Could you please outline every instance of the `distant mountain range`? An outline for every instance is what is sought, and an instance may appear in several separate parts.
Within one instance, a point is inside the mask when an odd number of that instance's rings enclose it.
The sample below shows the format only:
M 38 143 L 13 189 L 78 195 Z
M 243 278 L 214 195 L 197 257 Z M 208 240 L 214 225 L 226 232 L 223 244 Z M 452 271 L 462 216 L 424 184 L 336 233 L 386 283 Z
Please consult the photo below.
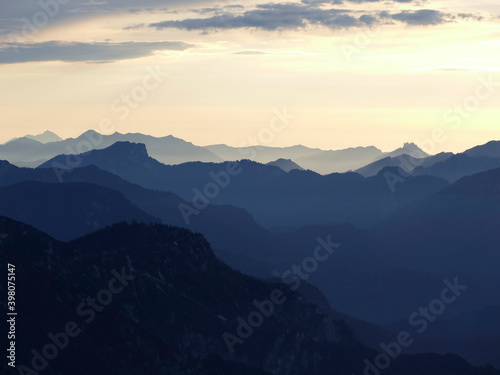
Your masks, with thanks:
M 395 166 L 418 175 L 429 175 L 446 178 L 449 182 L 453 182 L 464 176 L 500 166 L 500 141 L 492 141 L 487 144 L 470 149 L 461 154 L 443 153 L 432 156 L 426 153 L 413 143 L 406 143 L 401 147 L 391 152 L 383 152 L 374 146 L 351 148 L 340 150 L 324 150 L 306 147 L 301 145 L 286 147 L 250 146 L 238 148 L 225 145 L 198 146 L 173 136 L 155 137 L 138 133 L 103 135 L 91 130 L 74 139 L 63 140 L 55 134 L 49 131 L 37 136 L 30 135 L 12 140 L 0 146 L 0 160 L 6 160 L 20 167 L 35 167 L 58 155 L 78 154 L 92 150 L 104 149 L 117 142 L 143 143 L 152 157 L 164 164 L 173 165 L 189 162 L 212 162 L 235 161 L 245 159 L 265 164 L 278 162 L 283 164 L 286 159 L 294 165 L 284 167 L 285 172 L 292 169 L 307 169 L 323 174 L 354 171 L 366 177 L 374 176 L 385 167 Z
M 177 164 L 189 161 L 194 161 L 217 162 L 222 160 L 211 152 L 204 148 L 171 136 L 156 138 L 151 136 L 140 134 L 125 134 L 115 133 L 111 135 L 102 135 L 94 131 L 88 131 L 76 138 L 71 138 L 56 142 L 46 143 L 42 143 L 29 137 L 18 138 L 0 146 L 0 160 L 7 160 L 14 164 L 21 162 L 22 163 L 44 161 L 52 158 L 57 155 L 64 154 L 78 154 L 89 150 L 106 148 L 119 141 L 136 142 L 146 144 L 151 153 L 159 160 L 166 164 Z
M 37 135 L 26 135 L 22 138 L 30 139 L 44 144 L 52 142 L 58 142 L 64 140 L 54 133 L 50 131 L 45 131 L 44 133 Z M 20 138 L 14 138 L 7 142 L 8 143 Z
M 234 161 L 246 159 L 262 163 L 268 163 L 281 159 L 290 160 L 304 168 L 323 174 L 353 170 L 360 168 L 383 157 L 393 157 L 406 154 L 416 157 L 424 157 L 429 156 L 413 143 L 406 143 L 403 147 L 388 153 L 384 153 L 376 147 L 366 147 L 350 148 L 343 150 L 323 150 L 299 145 L 288 147 L 251 146 L 239 148 L 223 145 L 216 145 L 201 147 L 172 136 L 158 138 L 137 133 L 131 134 L 125 134 L 115 133 L 111 135 L 102 135 L 94 131 L 87 131 L 75 139 L 71 138 L 63 140 L 53 133 L 48 131 L 41 135 L 35 136 L 30 135 L 12 140 L 0 146 L 0 160 L 7 160 L 12 163 L 19 166 L 35 167 L 45 161 L 61 154 L 77 154 L 94 149 L 101 149 L 106 148 L 117 142 L 128 142 L 145 144 L 151 156 L 164 164 L 179 164 L 192 161 L 211 162 Z

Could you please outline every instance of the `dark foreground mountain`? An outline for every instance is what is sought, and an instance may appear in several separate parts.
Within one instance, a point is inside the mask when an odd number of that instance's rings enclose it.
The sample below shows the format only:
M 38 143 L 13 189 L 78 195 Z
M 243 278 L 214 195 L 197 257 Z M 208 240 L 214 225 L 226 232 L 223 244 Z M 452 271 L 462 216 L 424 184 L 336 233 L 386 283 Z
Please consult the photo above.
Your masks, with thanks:
M 4 268 L 10 263 L 16 265 L 19 294 L 16 307 L 27 323 L 18 325 L 16 363 L 49 374 L 126 374 L 264 374 L 263 370 L 277 375 L 326 374 L 363 374 L 368 362 L 373 363 L 378 354 L 358 344 L 347 326 L 317 313 L 317 307 L 304 301 L 300 295 L 278 284 L 269 284 L 243 275 L 227 267 L 215 257 L 203 237 L 183 229 L 160 225 L 118 224 L 69 243 L 58 242 L 26 225 L 4 218 L 0 218 L 0 259 Z M 402 355 L 392 360 L 387 356 L 386 374 L 499 375 L 492 367 L 472 367 L 456 355 Z M 225 333 L 246 336 L 232 346 L 223 341 Z M 262 305 L 268 298 L 276 302 L 272 307 Z M 241 322 L 249 318 L 254 327 Z M 248 328 L 237 330 L 239 325 L 246 324 Z M 2 293 L 6 292 L 2 283 Z

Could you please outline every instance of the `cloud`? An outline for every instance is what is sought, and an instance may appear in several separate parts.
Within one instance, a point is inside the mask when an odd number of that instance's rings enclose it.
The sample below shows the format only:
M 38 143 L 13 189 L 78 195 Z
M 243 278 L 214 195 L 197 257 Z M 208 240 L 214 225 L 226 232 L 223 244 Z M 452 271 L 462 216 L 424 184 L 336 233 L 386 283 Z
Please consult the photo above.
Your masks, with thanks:
M 11 1 L 2 1 L 0 18 L 8 20 L 7 25 L 4 20 L 0 21 L 1 26 L 13 33 L 19 33 L 22 29 L 24 25 L 23 18 L 34 24 L 34 19 L 41 19 L 42 16 L 48 16 L 51 24 L 68 21 L 72 22 L 76 20 L 98 15 L 119 14 L 125 11 L 139 12 L 164 11 L 172 7 L 186 6 L 189 4 L 199 4 L 200 0 L 93 0 L 33 0 Z M 212 0 L 201 0 L 207 3 Z
M 159 22 L 150 24 L 149 26 L 157 29 L 174 28 L 189 30 L 227 29 L 250 28 L 257 28 L 270 31 L 288 29 L 297 29 L 306 27 L 310 25 L 322 25 L 334 29 L 346 28 L 356 26 L 365 26 L 373 20 L 362 16 L 358 17 L 349 10 L 343 9 L 324 9 L 293 3 L 272 4 L 259 4 L 255 9 L 246 11 L 240 14 L 224 13 L 226 14 L 205 18 L 193 18 L 181 20 Z
M 193 47 L 195 45 L 179 41 L 147 42 L 102 43 L 63 42 L 59 41 L 49 41 L 40 43 L 26 43 L 22 44 L 6 43 L 0 45 L 0 64 L 7 64 L 27 62 L 44 61 L 85 62 L 110 62 L 118 60 L 132 59 L 152 55 L 155 51 L 164 50 L 169 50 L 182 51 Z
M 199 30 L 203 31 L 231 29 L 252 28 L 270 31 L 305 28 L 309 26 L 323 26 L 332 29 L 342 29 L 354 27 L 369 26 L 395 21 L 412 26 L 431 26 L 450 22 L 454 22 L 458 19 L 469 19 L 474 17 L 468 14 L 462 14 L 454 15 L 431 9 L 407 10 L 396 13 L 390 13 L 386 11 L 378 12 L 356 11 L 343 8 L 332 8 L 326 9 L 317 5 L 325 4 L 325 0 L 303 0 L 303 3 L 271 3 L 258 5 L 253 9 L 235 13 L 226 8 L 209 8 L 201 9 L 199 13 L 205 15 L 216 12 L 216 14 L 208 17 L 198 18 L 189 18 L 181 20 L 169 20 L 146 25 L 159 30 L 169 28 L 174 28 L 186 30 Z M 348 0 L 355 3 L 370 2 L 378 2 L 382 0 Z M 407 3 L 414 0 L 394 0 L 400 3 Z M 126 29 L 144 27 L 144 25 L 133 25 Z M 335 3 L 340 0 L 328 0 L 329 3 Z M 481 20 L 478 16 L 474 20 Z
M 436 25 L 448 22 L 451 22 L 451 15 L 436 10 L 426 9 L 414 11 L 404 11 L 399 13 L 388 15 L 387 16 L 392 19 L 405 23 L 409 25 L 417 26 L 421 26 Z

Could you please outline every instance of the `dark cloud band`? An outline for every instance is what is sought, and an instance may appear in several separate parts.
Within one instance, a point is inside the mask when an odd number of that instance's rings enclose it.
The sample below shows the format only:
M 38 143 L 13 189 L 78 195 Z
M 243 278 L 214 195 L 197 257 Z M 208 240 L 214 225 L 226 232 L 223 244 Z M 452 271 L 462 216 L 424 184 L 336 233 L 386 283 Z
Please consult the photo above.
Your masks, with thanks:
M 213 16 L 213 10 L 208 9 L 202 14 L 209 17 L 191 18 L 180 20 L 170 20 L 139 26 L 143 27 L 149 27 L 157 29 L 174 28 L 186 30 L 196 30 L 205 31 L 231 29 L 252 28 L 270 31 L 278 30 L 299 29 L 309 26 L 323 26 L 332 29 L 342 29 L 346 28 L 376 25 L 394 21 L 413 26 L 426 26 L 437 25 L 450 22 L 454 22 L 459 18 L 465 18 L 431 9 L 407 10 L 396 13 L 390 13 L 386 11 L 378 12 L 361 12 L 343 8 L 327 9 L 318 5 L 325 4 L 325 0 L 303 0 L 303 3 L 279 3 L 261 4 L 254 9 L 236 13 L 224 8 L 219 9 Z M 352 2 L 378 2 L 378 0 L 352 0 Z M 395 0 L 403 4 L 412 0 Z
M 130 59 L 148 56 L 159 50 L 174 50 L 181 51 L 193 47 L 195 45 L 179 41 L 149 42 L 100 43 L 90 43 L 70 42 L 50 41 L 39 43 L 25 43 L 21 44 L 11 43 L 6 43 L 0 46 L 0 64 L 5 64 L 26 62 L 43 61 L 87 62 L 109 62 L 119 60 Z

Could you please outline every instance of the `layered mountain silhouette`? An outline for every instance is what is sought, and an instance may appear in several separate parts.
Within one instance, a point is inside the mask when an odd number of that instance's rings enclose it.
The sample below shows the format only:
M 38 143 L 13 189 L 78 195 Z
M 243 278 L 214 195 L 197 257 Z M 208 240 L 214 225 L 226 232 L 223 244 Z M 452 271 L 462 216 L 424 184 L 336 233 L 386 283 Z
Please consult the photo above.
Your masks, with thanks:
M 297 163 L 307 169 L 314 170 L 321 174 L 328 174 L 336 172 L 345 172 L 354 170 L 379 158 L 383 155 L 382 151 L 373 146 L 368 147 L 361 147 L 349 148 L 344 150 L 326 151 L 322 151 L 313 155 L 296 159 Z
M 378 236 L 390 245 L 385 248 L 384 256 L 393 264 L 404 265 L 423 270 L 449 270 L 491 275 L 491 277 L 498 277 L 497 265 L 500 261 L 500 169 L 496 169 L 463 178 L 433 195 L 399 210 L 388 219 L 377 225 Z
M 342 244 L 342 250 L 334 260 L 318 270 L 312 278 L 327 296 L 331 304 L 337 309 L 371 321 L 384 322 L 399 318 L 412 308 L 416 299 L 426 300 L 445 276 L 437 274 L 421 274 L 383 265 L 386 260 L 375 255 L 379 253 L 383 253 L 386 245 L 381 241 L 377 241 L 361 231 L 347 225 L 334 227 L 328 226 L 309 227 L 288 233 L 270 233 L 256 224 L 247 212 L 230 206 L 209 206 L 198 215 L 192 217 L 192 221 L 188 226 L 183 220 L 178 205 L 185 202 L 174 194 L 148 190 L 127 182 L 116 176 L 92 166 L 75 169 L 63 175 L 66 182 L 87 182 L 104 186 L 118 191 L 145 212 L 161 219 L 164 223 L 184 226 L 205 234 L 220 256 L 231 265 L 259 277 L 268 277 L 273 275 L 273 271 L 285 269 L 309 256 L 318 237 L 325 239 L 329 237 Z M 0 174 L 0 184 L 10 184 L 22 181 L 36 180 L 57 183 L 57 176 L 52 169 L 21 169 L 4 162 Z M 470 303 L 493 303 L 487 291 L 480 288 L 477 293 L 478 298 Z M 58 221 L 46 221 L 43 228 L 49 233 L 54 234 L 59 231 Z M 420 286 L 418 290 L 408 292 L 417 282 Z M 392 302 L 394 294 L 400 294 L 397 303 Z M 378 295 L 376 301 L 369 298 L 374 295 Z M 398 284 L 393 284 L 394 277 L 398 278 Z M 360 297 L 353 300 L 352 293 Z M 471 304 L 465 304 L 463 308 L 470 308 Z
M 374 162 L 355 171 L 365 177 L 369 177 L 377 175 L 381 170 L 387 167 L 396 167 L 401 168 L 404 172 L 409 173 L 419 167 L 424 168 L 428 168 L 439 162 L 449 159 L 454 154 L 450 153 L 441 153 L 436 155 L 420 158 L 413 157 L 407 154 L 403 154 L 392 157 L 388 156 Z
M 5 218 L 0 218 L 0 258 L 3 263 L 16 263 L 20 273 L 18 285 L 24 292 L 18 299 L 18 309 L 25 312 L 26 325 L 19 325 L 17 356 L 18 365 L 41 368 L 47 374 L 73 373 L 77 375 L 115 373 L 130 375 L 148 373 L 159 374 L 219 373 L 296 375 L 307 374 L 354 374 L 366 372 L 367 361 L 374 360 L 378 353 L 359 344 L 346 325 L 318 313 L 316 306 L 305 301 L 302 296 L 279 284 L 263 282 L 234 271 L 217 259 L 202 236 L 183 229 L 155 224 L 117 224 L 68 243 L 62 243 L 24 224 Z M 499 375 L 492 367 L 473 367 L 456 355 L 419 354 L 414 356 L 400 355 L 383 371 L 388 374 L 413 374 L 432 373 L 460 375 Z M 239 334 L 238 327 L 264 301 L 279 295 L 281 301 L 263 312 L 272 312 L 253 328 L 243 341 L 228 345 L 225 334 Z M 51 338 L 58 337 L 59 349 L 56 356 L 45 357 Z M 65 330 L 72 333 L 67 340 L 55 335 Z M 34 290 L 33 285 L 41 286 L 41 290 Z
M 104 187 L 88 183 L 50 184 L 32 181 L 28 181 L 10 185 L 0 188 L 0 215 L 12 218 L 34 226 L 60 240 L 70 240 L 114 223 L 124 221 L 157 222 L 161 220 L 143 212 L 120 193 Z
M 22 270 L 20 289 L 29 290 L 22 298 L 29 323 L 21 329 L 23 363 L 30 365 L 33 347 L 42 349 L 48 333 L 62 330 L 57 326 L 72 318 L 81 320 L 75 307 L 100 293 L 117 271 L 124 269 L 137 279 L 89 324 L 82 324 L 81 342 L 64 349 L 43 373 L 86 373 L 219 374 L 378 374 L 373 364 L 382 344 L 395 341 L 401 332 L 412 330 L 411 315 L 424 309 L 435 311 L 445 285 L 463 285 L 459 298 L 447 305 L 420 335 L 381 374 L 499 374 L 487 364 L 499 367 L 500 333 L 498 329 L 500 282 L 497 269 L 500 261 L 500 142 L 493 141 L 458 154 L 428 155 L 411 142 L 388 154 L 370 146 L 333 151 L 296 146 L 283 148 L 256 146 L 238 148 L 222 145 L 200 147 L 173 137 L 157 138 L 140 134 L 118 134 L 103 136 L 91 131 L 76 139 L 59 140 L 51 133 L 15 139 L 0 147 L 0 154 L 10 161 L 0 161 L 0 258 L 4 264 L 16 262 Z M 224 341 L 223 332 L 237 332 L 242 319 L 275 290 L 282 292 L 291 305 L 276 306 L 270 317 L 231 352 Z M 326 250 L 331 256 L 318 262 L 317 252 Z M 28 285 L 38 285 L 45 290 L 39 293 Z M 296 293 L 290 290 L 290 284 L 300 285 Z M 147 363 L 146 368 L 128 362 Z M 78 370 L 68 370 L 77 362 Z
M 444 178 L 450 182 L 454 182 L 464 177 L 496 168 L 500 168 L 500 158 L 484 157 L 471 157 L 466 153 L 454 155 L 446 160 L 435 164 L 427 168 L 423 167 L 418 167 L 413 171 L 413 175 L 426 175 Z
M 277 159 L 289 159 L 295 162 L 305 169 L 309 169 L 321 174 L 328 174 L 336 172 L 344 172 L 355 169 L 374 161 L 383 155 L 382 151 L 375 147 L 365 147 L 351 148 L 343 150 L 330 150 L 312 149 L 301 145 L 281 148 L 274 147 L 260 146 L 236 148 L 224 145 L 206 146 L 206 148 L 217 155 L 225 161 L 233 161 L 242 159 L 246 159 L 262 163 L 268 163 Z
M 390 262 L 403 254 L 393 256 L 388 249 L 396 248 L 392 240 L 399 237 L 382 234 L 377 242 L 367 238 L 362 244 L 357 243 L 350 246 L 357 251 L 358 261 L 344 259 L 334 264 L 335 272 L 330 268 L 318 271 L 316 283 L 325 292 L 335 308 L 370 321 L 390 321 L 405 314 L 417 298 L 426 299 L 444 276 L 453 277 L 453 272 L 466 270 L 452 267 L 424 269 L 415 273 L 407 272 L 399 267 L 413 267 L 413 262 L 404 263 Z M 328 215 L 338 215 L 338 222 L 352 222 L 352 202 L 359 203 L 357 221 L 365 219 L 370 212 L 366 208 L 375 201 L 385 211 L 372 217 L 373 222 L 386 218 L 409 202 L 416 202 L 434 193 L 423 194 L 428 183 L 424 178 L 409 178 L 396 186 L 403 188 L 400 197 L 397 190 L 394 194 L 387 187 L 384 170 L 374 178 L 365 179 L 355 174 L 321 176 L 311 172 L 301 171 L 284 172 L 280 169 L 251 162 L 244 161 L 239 164 L 253 169 L 242 168 L 241 176 L 252 173 L 239 185 L 247 188 L 240 193 L 242 197 L 251 196 L 258 185 L 260 189 L 255 195 L 255 200 L 276 191 L 274 197 L 279 197 L 278 191 L 280 186 L 289 186 L 288 190 L 297 189 L 294 196 L 301 196 L 300 188 L 314 197 L 320 188 L 328 187 L 329 178 L 337 178 L 324 193 L 325 198 L 330 193 L 330 201 L 338 195 L 337 208 L 343 203 L 350 203 L 350 210 L 329 212 Z M 316 238 L 303 233 L 288 234 L 281 239 L 256 225 L 248 214 L 227 208 L 235 215 L 229 215 L 220 209 L 217 221 L 207 217 L 206 224 L 191 227 L 205 233 L 226 261 L 258 276 L 267 276 L 271 271 L 301 260 L 299 256 L 291 257 L 289 249 L 295 249 L 303 258 Z M 82 163 L 95 164 L 142 184 L 150 181 L 154 184 L 161 179 L 184 183 L 185 188 L 180 188 L 179 192 L 192 189 L 192 180 L 187 183 L 181 179 L 191 179 L 201 175 L 200 188 L 207 175 L 210 181 L 210 171 L 221 172 L 210 164 L 194 163 L 178 166 L 165 166 L 148 157 L 144 146 L 121 143 L 114 145 L 118 150 L 116 160 L 128 162 L 116 163 L 111 149 L 94 151 L 82 157 Z M 420 284 L 419 292 L 424 292 L 420 297 L 412 294 L 400 300 L 396 306 L 390 304 L 391 296 L 398 289 L 410 288 L 416 281 Z M 129 193 L 128 197 L 143 210 L 157 217 L 162 217 L 166 223 L 183 225 L 177 208 L 173 207 L 168 211 L 176 213 L 176 221 L 149 208 L 132 199 L 135 194 Z M 263 207 L 269 216 L 269 206 L 275 212 L 277 207 L 291 208 L 284 216 L 296 215 L 298 205 L 291 198 L 280 207 L 270 200 Z M 461 308 L 470 308 L 473 303 L 494 303 L 488 292 L 488 287 L 483 287 L 476 295 L 476 300 L 465 303 Z M 280 185 L 274 181 L 304 172 L 305 177 L 297 176 L 297 181 L 311 179 L 306 188 L 300 185 L 294 188 L 294 180 L 289 178 Z M 475 274 L 473 281 L 478 285 L 495 285 L 496 281 L 485 280 Z M 354 300 L 344 291 L 347 284 L 361 298 Z M 370 297 L 374 292 L 379 295 L 375 306 L 369 309 Z M 327 227 L 322 229 L 321 236 L 335 233 L 335 228 Z M 321 212 L 321 200 L 316 207 L 306 207 L 313 213 Z M 393 285 L 391 279 L 398 274 L 400 286 Z M 79 169 L 62 173 L 63 177 L 70 176 Z M 190 167 L 181 173 L 170 173 L 176 169 L 181 170 L 185 166 Z M 341 188 L 340 182 L 344 182 L 343 190 L 349 193 L 340 196 Z M 427 276 L 419 274 L 430 270 L 435 274 Z M 434 191 L 438 191 L 447 184 L 442 182 Z M 209 212 L 209 208 L 201 211 L 200 218 Z M 391 267 L 384 267 L 376 262 L 389 263 Z M 50 169 L 45 172 L 56 176 L 56 171 Z M 229 203 L 242 206 L 241 202 L 235 200 Z M 398 203 L 397 199 L 401 199 L 400 204 L 391 206 L 390 201 Z M 264 176 L 264 185 L 256 178 Z M 141 177 L 134 177 L 135 170 L 139 171 Z M 67 156 L 61 156 L 61 164 L 65 162 Z M 218 169 L 228 164 L 215 164 Z M 192 215 L 192 220 L 198 219 L 198 215 Z M 157 203 L 150 203 L 149 207 L 155 207 Z
M 179 164 L 192 161 L 211 162 L 234 161 L 246 159 L 266 164 L 281 159 L 289 159 L 303 167 L 321 174 L 328 174 L 336 172 L 344 172 L 357 169 L 384 157 L 393 157 L 405 154 L 418 158 L 429 156 L 413 143 L 405 143 L 404 146 L 393 151 L 385 153 L 373 146 L 352 148 L 341 150 L 323 150 L 299 145 L 287 147 L 254 146 L 234 147 L 222 144 L 201 147 L 172 136 L 160 137 L 155 137 L 138 133 L 128 134 L 115 133 L 110 135 L 103 135 L 91 129 L 78 137 L 62 140 L 56 135 L 49 131 L 37 136 L 29 135 L 9 142 L 0 146 L 0 159 L 8 161 L 18 166 L 35 167 L 47 160 L 61 154 L 78 154 L 88 151 L 106 148 L 117 142 L 125 142 L 142 143 L 146 145 L 152 157 L 165 164 Z M 18 150 L 21 146 L 23 151 Z M 30 142 L 34 140 L 39 143 Z
M 97 184 L 121 193 L 127 199 L 148 214 L 160 218 L 164 224 L 184 226 L 204 234 L 222 259 L 232 266 L 258 277 L 273 277 L 275 270 L 284 270 L 310 256 L 318 237 L 324 239 L 331 238 L 342 244 L 342 255 L 321 269 L 313 276 L 335 308 L 364 318 L 370 321 L 385 321 L 398 318 L 413 306 L 415 294 L 406 293 L 398 299 L 398 303 L 388 304 L 394 294 L 405 287 L 409 289 L 418 281 L 421 285 L 419 292 L 431 292 L 440 280 L 439 275 L 428 275 L 408 274 L 403 270 L 391 270 L 379 264 L 378 259 L 361 262 L 355 258 L 364 257 L 377 252 L 378 247 L 382 245 L 366 234 L 350 225 L 306 227 L 289 233 L 272 233 L 259 226 L 246 211 L 235 207 L 209 205 L 197 215 L 193 215 L 189 224 L 185 222 L 178 205 L 187 203 L 174 194 L 146 189 L 128 182 L 108 172 L 101 170 L 94 166 L 89 166 L 75 169 L 62 175 L 63 182 L 72 184 L 77 183 L 86 183 Z M 52 183 L 45 185 L 46 192 L 51 185 L 54 191 L 61 190 L 57 185 L 58 175 L 51 169 L 36 169 L 18 168 L 4 161 L 0 166 L 0 185 L 7 185 L 27 181 L 39 181 Z M 60 220 L 44 220 L 43 230 L 56 237 L 61 231 Z M 24 220 L 34 224 L 40 214 L 30 210 Z M 395 285 L 392 280 L 394 272 L 399 275 L 399 284 Z M 379 299 L 374 303 L 368 297 L 376 292 Z M 354 299 L 350 296 L 352 292 L 359 293 L 360 298 Z M 70 204 L 61 209 L 65 212 L 73 209 Z M 91 232 L 92 228 L 84 226 L 85 233 Z M 66 221 L 63 226 L 72 226 L 71 221 Z M 39 191 L 38 196 L 43 201 L 43 195 Z M 74 216 L 79 211 L 73 210 Z M 377 281 L 370 279 L 376 276 Z M 88 197 L 93 194 L 89 190 Z M 371 308 L 367 310 L 367 303 Z
M 402 169 L 405 173 L 409 173 L 415 176 L 424 175 L 439 177 L 443 178 L 450 182 L 454 182 L 464 177 L 500 167 L 500 141 L 493 141 L 486 144 L 475 147 L 458 154 L 446 153 L 442 153 L 428 157 L 428 155 L 415 157 L 415 155 L 422 155 L 419 151 L 414 152 L 414 156 L 410 152 L 390 157 L 388 156 L 376 161 L 356 170 L 356 172 L 366 177 L 375 175 L 381 171 L 384 167 L 397 167 Z
M 196 162 L 170 166 L 162 164 L 149 156 L 145 145 L 125 142 L 118 142 L 105 150 L 96 150 L 80 155 L 61 155 L 43 164 L 38 168 L 52 168 L 57 173 L 62 174 L 73 165 L 80 166 L 95 165 L 124 179 L 147 188 L 173 192 L 195 205 L 208 201 L 213 204 L 228 204 L 243 208 L 252 214 L 257 222 L 266 227 L 297 227 L 310 224 L 339 224 L 347 222 L 362 227 L 371 225 L 407 204 L 435 193 L 448 184 L 444 179 L 429 176 L 407 177 L 405 184 L 397 184 L 394 193 L 391 189 L 385 170 L 373 177 L 366 179 L 356 173 L 334 174 L 323 176 L 311 171 L 292 170 L 288 173 L 277 167 L 261 164 L 247 160 L 242 160 L 236 163 L 206 163 Z
M 60 189 L 59 182 L 73 184 L 84 183 L 102 186 L 115 192 L 131 202 L 143 211 L 169 225 L 185 226 L 204 234 L 217 249 L 236 249 L 243 253 L 259 256 L 259 252 L 271 251 L 273 245 L 269 235 L 266 231 L 255 223 L 250 214 L 239 208 L 228 206 L 217 206 L 209 205 L 197 215 L 192 216 L 188 225 L 184 219 L 178 206 L 188 203 L 173 193 L 145 189 L 141 186 L 130 183 L 115 175 L 100 169 L 93 165 L 72 170 L 71 173 L 57 174 L 51 169 L 39 169 L 19 168 L 5 161 L 0 161 L 0 186 L 6 186 L 23 182 L 37 181 L 51 184 L 44 185 L 45 192 L 54 195 L 56 190 Z M 59 227 L 58 221 L 48 220 L 44 222 L 44 230 L 58 239 Z M 73 210 L 75 216 L 78 212 L 72 203 L 61 209 L 68 210 Z M 86 226 L 82 229 L 88 233 L 96 229 Z M 40 201 L 45 199 L 41 192 L 36 192 Z M 26 217 L 26 221 L 34 224 L 32 217 Z M 94 193 L 91 189 L 85 193 L 90 197 Z M 37 215 L 36 211 L 29 211 L 28 214 Z M 124 221 L 126 217 L 121 217 L 117 221 Z M 64 224 L 70 227 L 71 221 Z M 69 240 L 75 237 L 64 237 Z M 74 230 L 69 233 L 74 234 Z
M 282 148 L 261 146 L 235 148 L 224 145 L 207 146 L 206 148 L 217 155 L 222 159 L 226 161 L 233 161 L 243 159 L 247 159 L 262 163 L 269 163 L 275 159 L 289 159 L 306 169 L 309 169 L 321 174 L 330 174 L 336 172 L 345 172 L 357 169 L 384 157 L 393 157 L 405 154 L 410 154 L 415 157 L 422 158 L 430 156 L 412 143 L 405 143 L 403 147 L 397 149 L 389 153 L 385 153 L 375 147 L 364 147 L 350 148 L 342 150 L 330 150 L 312 149 L 302 146 L 295 146 Z
M 219 162 L 246 159 L 265 164 L 277 161 L 279 159 L 290 160 L 304 168 L 324 175 L 339 172 L 356 171 L 366 177 L 375 176 L 383 167 L 396 166 L 408 172 L 415 170 L 416 175 L 430 175 L 445 178 L 452 183 L 462 177 L 500 166 L 498 162 L 500 155 L 500 141 L 494 141 L 475 147 L 460 154 L 443 153 L 433 156 L 426 153 L 413 143 L 405 143 L 402 147 L 390 152 L 383 152 L 375 147 L 355 147 L 342 150 L 323 150 L 300 145 L 287 147 L 252 146 L 236 147 L 225 145 L 197 146 L 173 136 L 155 137 L 138 133 L 103 135 L 91 129 L 76 138 L 63 139 L 49 131 L 36 136 L 30 135 L 12 140 L 0 146 L 0 159 L 8 161 L 18 166 L 35 167 L 47 160 L 62 154 L 68 155 L 106 148 L 117 142 L 128 142 L 145 144 L 151 156 L 162 163 L 174 165 L 189 162 Z
M 91 150 L 105 148 L 119 141 L 136 142 L 146 144 L 154 157 L 166 164 L 176 164 L 191 161 L 199 161 L 212 162 L 221 161 L 221 159 L 206 149 L 172 136 L 158 138 L 137 133 L 131 134 L 124 134 L 116 133 L 109 135 L 103 135 L 94 131 L 88 131 L 76 138 L 71 138 L 57 142 L 43 143 L 36 140 L 25 137 L 17 139 L 0 146 L 0 159 L 9 161 L 14 164 L 19 164 L 26 165 L 27 162 L 34 162 L 50 159 L 57 155 L 64 154 L 77 154 Z
M 50 131 L 45 131 L 44 133 L 37 135 L 26 135 L 22 138 L 34 140 L 36 141 L 44 144 L 52 142 L 58 142 L 64 140 L 56 134 Z M 19 140 L 21 138 L 14 138 L 7 142 L 7 143 L 11 142 L 15 140 Z
M 294 161 L 297 159 L 304 157 L 308 157 L 321 152 L 325 151 L 318 148 L 311 148 L 301 145 L 285 147 L 255 146 L 233 147 L 223 144 L 211 145 L 204 147 L 225 161 L 234 161 L 244 159 L 255 161 L 261 163 L 268 163 L 280 159 L 289 159 Z

